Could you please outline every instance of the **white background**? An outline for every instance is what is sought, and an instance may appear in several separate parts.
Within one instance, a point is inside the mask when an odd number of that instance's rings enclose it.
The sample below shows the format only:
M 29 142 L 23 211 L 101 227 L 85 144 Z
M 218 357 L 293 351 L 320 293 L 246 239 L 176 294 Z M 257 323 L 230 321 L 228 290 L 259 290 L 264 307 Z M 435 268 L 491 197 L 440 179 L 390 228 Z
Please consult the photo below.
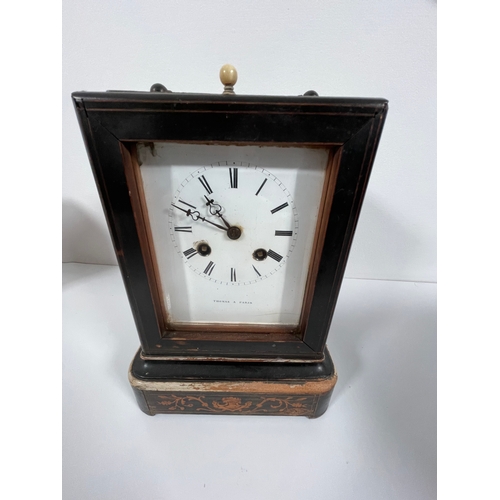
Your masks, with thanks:
M 173 91 L 221 93 L 218 70 L 225 63 L 234 64 L 240 74 L 235 92 L 243 94 L 299 95 L 312 88 L 323 96 L 383 97 L 389 100 L 389 112 L 360 219 L 346 273 L 347 277 L 424 281 L 436 281 L 436 2 L 428 0 L 266 1 L 238 2 L 227 0 L 216 2 L 190 1 L 137 1 L 66 0 L 63 14 L 63 262 L 117 264 L 70 97 L 72 91 L 104 91 L 110 89 L 149 90 L 152 83 L 160 82 Z
M 176 91 L 221 92 L 217 70 L 228 61 L 240 72 L 236 92 L 242 94 L 298 95 L 312 88 L 324 96 L 382 97 L 389 99 L 389 111 L 346 272 L 345 280 L 328 342 L 340 374 L 331 407 L 323 417 L 313 422 L 303 418 L 145 417 L 135 405 L 124 374 L 138 341 L 116 267 L 65 265 L 63 352 L 65 497 L 69 499 L 135 499 L 216 498 L 365 499 L 435 498 L 435 340 L 436 222 L 436 2 L 430 0 L 408 1 L 279 1 L 273 2 L 65 1 L 63 16 L 63 262 L 112 264 L 116 262 L 70 98 L 71 91 L 119 89 L 146 90 L 157 81 Z

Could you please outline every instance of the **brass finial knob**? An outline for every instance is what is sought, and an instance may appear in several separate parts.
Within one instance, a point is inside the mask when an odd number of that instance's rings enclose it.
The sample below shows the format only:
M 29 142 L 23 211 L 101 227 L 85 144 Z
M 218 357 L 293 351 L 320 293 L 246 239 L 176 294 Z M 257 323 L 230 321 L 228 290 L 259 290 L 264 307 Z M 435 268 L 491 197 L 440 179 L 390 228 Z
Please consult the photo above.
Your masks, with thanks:
M 221 83 L 224 85 L 224 89 L 223 94 L 234 94 L 234 86 L 237 81 L 238 75 L 235 67 L 229 64 L 224 64 L 220 70 L 220 75 L 219 73 Z

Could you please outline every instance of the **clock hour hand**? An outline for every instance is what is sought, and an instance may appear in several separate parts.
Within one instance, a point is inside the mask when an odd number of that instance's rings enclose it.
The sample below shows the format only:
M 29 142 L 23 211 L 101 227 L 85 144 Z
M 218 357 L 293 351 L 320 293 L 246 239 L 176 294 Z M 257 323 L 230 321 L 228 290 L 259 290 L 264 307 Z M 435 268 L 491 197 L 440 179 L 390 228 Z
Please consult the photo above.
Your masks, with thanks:
M 221 213 L 222 207 L 218 204 L 214 203 L 214 199 L 210 200 L 206 195 L 204 195 L 207 201 L 206 205 L 209 206 L 209 210 L 212 215 L 215 215 L 222 219 L 222 220 L 229 230 L 231 226 L 224 218 Z
M 195 221 L 201 220 L 201 221 L 210 223 L 211 224 L 221 229 L 226 232 L 227 231 L 225 227 L 216 223 L 213 222 L 201 216 L 199 212 L 190 210 L 190 209 L 186 210 L 172 203 L 172 206 L 180 210 L 185 213 L 189 216 Z

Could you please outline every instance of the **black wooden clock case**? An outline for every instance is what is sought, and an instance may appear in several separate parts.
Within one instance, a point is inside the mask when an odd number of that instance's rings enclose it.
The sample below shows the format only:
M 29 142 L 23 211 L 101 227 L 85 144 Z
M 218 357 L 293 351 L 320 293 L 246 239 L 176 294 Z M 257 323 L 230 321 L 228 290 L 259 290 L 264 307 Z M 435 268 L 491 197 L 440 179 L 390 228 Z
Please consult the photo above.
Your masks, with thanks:
M 131 364 L 129 378 L 140 406 L 147 413 L 263 414 L 319 416 L 325 411 L 336 380 L 335 370 L 325 345 L 354 233 L 387 111 L 387 101 L 383 99 L 328 98 L 315 96 L 286 97 L 196 94 L 161 92 L 74 92 L 72 97 L 104 210 L 142 347 Z M 170 329 L 164 319 L 159 301 L 155 270 L 155 256 L 149 244 L 147 212 L 141 204 L 141 187 L 137 177 L 136 144 L 155 142 L 310 147 L 328 148 L 330 152 L 328 185 L 325 189 L 314 260 L 311 266 L 304 310 L 299 331 L 287 334 L 239 330 L 234 332 L 194 331 L 181 332 Z

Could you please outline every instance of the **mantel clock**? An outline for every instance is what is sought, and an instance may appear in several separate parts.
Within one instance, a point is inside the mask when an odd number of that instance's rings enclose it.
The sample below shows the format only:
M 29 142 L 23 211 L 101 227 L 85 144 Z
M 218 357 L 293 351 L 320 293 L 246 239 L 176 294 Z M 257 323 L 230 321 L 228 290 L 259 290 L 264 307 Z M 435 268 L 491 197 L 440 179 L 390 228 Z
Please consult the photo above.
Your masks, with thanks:
M 317 417 L 326 410 L 337 377 L 326 341 L 357 221 L 387 111 L 386 99 L 321 98 L 313 90 L 296 97 L 235 95 L 236 69 L 226 64 L 219 73 L 225 89 L 221 95 L 171 92 L 158 83 L 148 92 L 111 91 L 105 92 L 75 92 L 72 96 L 138 332 L 141 346 L 130 366 L 129 379 L 141 409 L 148 414 L 165 413 L 291 415 Z

